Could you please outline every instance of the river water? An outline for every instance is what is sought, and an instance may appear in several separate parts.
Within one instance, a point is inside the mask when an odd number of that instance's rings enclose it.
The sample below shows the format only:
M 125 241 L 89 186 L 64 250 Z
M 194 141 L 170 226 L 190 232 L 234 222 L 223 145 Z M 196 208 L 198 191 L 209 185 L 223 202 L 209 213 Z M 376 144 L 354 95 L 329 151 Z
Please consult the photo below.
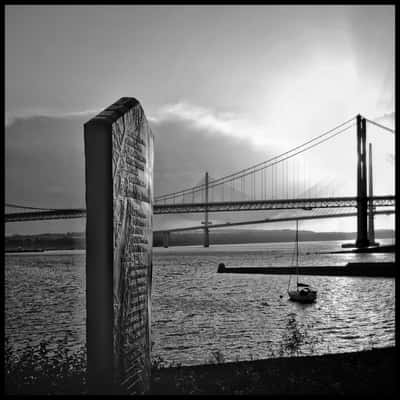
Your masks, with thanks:
M 301 280 L 313 284 L 318 290 L 318 298 L 315 304 L 303 305 L 288 301 L 286 292 L 289 277 L 284 275 L 216 274 L 218 264 L 223 261 L 226 266 L 276 266 L 293 264 L 293 243 L 268 243 L 270 244 L 214 245 L 207 249 L 197 246 L 153 249 L 152 323 L 153 356 L 159 356 L 168 362 L 176 362 L 185 365 L 197 365 L 218 360 L 231 361 L 267 358 L 282 354 L 314 354 L 337 353 L 395 345 L 395 281 L 391 278 L 368 278 L 307 276 Z M 49 340 L 54 346 L 68 334 L 68 346 L 74 349 L 85 343 L 85 251 L 51 251 L 42 253 L 7 254 L 5 268 L 5 332 L 12 346 L 18 349 L 29 341 L 34 345 L 43 339 Z M 349 262 L 376 261 L 394 261 L 394 254 L 318 254 L 326 251 L 339 250 L 342 242 L 300 242 L 300 265 L 343 265 Z M 379 240 L 384 245 L 392 240 Z

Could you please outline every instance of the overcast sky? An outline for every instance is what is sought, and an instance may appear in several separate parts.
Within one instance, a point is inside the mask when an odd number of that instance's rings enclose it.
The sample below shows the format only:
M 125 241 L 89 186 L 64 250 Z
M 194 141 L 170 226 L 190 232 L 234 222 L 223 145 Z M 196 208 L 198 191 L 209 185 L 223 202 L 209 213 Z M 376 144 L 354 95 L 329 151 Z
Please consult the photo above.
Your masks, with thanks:
M 84 207 L 83 122 L 122 96 L 136 97 L 142 104 L 156 137 L 155 193 L 160 194 L 198 183 L 206 169 L 215 177 L 246 167 L 303 142 L 359 113 L 373 119 L 386 114 L 385 123 L 394 127 L 394 6 L 78 6 L 5 6 L 6 201 L 55 207 Z M 7 231 L 45 229 L 49 225 L 32 224 L 8 224 Z M 80 229 L 83 223 L 68 221 L 48 229 Z M 381 151 L 386 161 L 381 168 L 393 168 L 393 154 L 386 148 Z M 343 143 L 325 150 L 327 156 L 342 149 Z M 326 157 L 320 154 L 320 164 L 312 168 L 327 168 Z M 355 177 L 355 166 L 351 155 L 343 157 L 347 160 Z M 350 219 L 346 229 L 355 230 L 355 223 Z M 344 163 L 336 172 L 343 176 Z M 325 229 L 321 221 L 313 227 Z M 385 218 L 382 226 L 391 221 Z

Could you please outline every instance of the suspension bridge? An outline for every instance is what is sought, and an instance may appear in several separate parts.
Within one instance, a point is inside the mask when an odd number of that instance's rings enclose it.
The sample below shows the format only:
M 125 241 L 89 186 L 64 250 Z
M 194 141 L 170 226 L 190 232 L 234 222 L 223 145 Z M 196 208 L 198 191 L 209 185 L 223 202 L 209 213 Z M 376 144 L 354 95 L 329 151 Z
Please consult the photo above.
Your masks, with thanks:
M 207 172 L 201 182 L 192 187 L 155 197 L 153 204 L 153 214 L 178 214 L 205 213 L 202 225 L 164 230 L 164 245 L 168 246 L 168 236 L 170 232 L 202 229 L 204 233 L 204 246 L 209 247 L 209 229 L 264 223 L 326 218 L 357 217 L 357 235 L 355 246 L 361 248 L 374 244 L 374 215 L 395 213 L 395 197 L 393 192 L 376 195 L 373 192 L 372 145 L 369 143 L 369 168 L 367 173 L 367 124 L 382 132 L 394 134 L 394 130 L 375 121 L 358 115 L 307 141 L 265 161 L 219 178 L 210 178 Z M 308 166 L 306 157 L 312 149 L 316 149 L 324 143 L 331 143 L 336 137 L 348 135 L 356 130 L 356 171 L 349 171 L 349 175 L 356 176 L 356 193 L 352 195 L 334 195 L 328 179 L 323 180 L 326 184 L 313 180 L 314 170 Z M 82 218 L 86 216 L 86 209 L 55 209 L 32 207 L 7 202 L 5 207 L 23 209 L 24 212 L 5 213 L 5 222 L 60 219 Z M 215 224 L 210 223 L 209 213 L 253 211 L 275 212 L 273 217 L 261 219 Z

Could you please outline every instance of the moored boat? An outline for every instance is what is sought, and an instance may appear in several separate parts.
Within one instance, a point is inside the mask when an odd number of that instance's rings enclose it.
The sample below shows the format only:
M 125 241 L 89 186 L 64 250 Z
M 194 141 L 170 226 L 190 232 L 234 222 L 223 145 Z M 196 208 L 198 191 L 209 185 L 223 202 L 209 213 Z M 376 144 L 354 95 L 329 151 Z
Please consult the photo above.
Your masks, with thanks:
M 299 272 L 298 267 L 298 257 L 299 253 L 298 248 L 298 220 L 296 220 L 296 285 L 295 289 L 290 289 L 291 280 L 291 276 L 289 277 L 288 290 L 287 288 L 288 295 L 290 300 L 299 302 L 304 303 L 311 303 L 315 301 L 317 297 L 317 290 L 313 288 L 308 284 L 300 283 L 298 279 Z
M 288 290 L 288 293 L 290 300 L 299 302 L 304 303 L 311 303 L 315 301 L 317 297 L 317 291 L 309 286 L 305 286 L 301 288 L 297 287 L 296 290 Z

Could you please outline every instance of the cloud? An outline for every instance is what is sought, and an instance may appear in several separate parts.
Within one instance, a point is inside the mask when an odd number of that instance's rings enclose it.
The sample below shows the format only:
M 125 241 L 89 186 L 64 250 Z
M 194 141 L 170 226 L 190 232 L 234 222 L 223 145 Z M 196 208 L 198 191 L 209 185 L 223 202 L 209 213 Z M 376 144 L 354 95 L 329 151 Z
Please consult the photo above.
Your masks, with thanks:
M 248 132 L 241 132 L 239 128 L 244 119 L 232 113 L 217 113 L 208 109 L 183 103 L 165 106 L 147 116 L 155 137 L 155 163 L 154 174 L 155 196 L 173 192 L 196 185 L 204 179 L 204 175 L 207 170 L 212 178 L 217 178 L 266 160 L 277 153 L 271 145 L 269 152 L 255 144 Z M 67 113 L 50 116 L 27 116 L 15 119 L 5 129 L 5 160 L 6 172 L 5 177 L 6 201 L 42 207 L 55 207 L 78 208 L 85 207 L 85 193 L 83 124 L 98 111 L 76 113 Z M 190 226 L 199 223 L 201 214 L 175 216 L 155 216 L 155 229 L 162 227 Z M 227 219 L 231 221 L 256 219 L 261 217 L 248 212 L 231 214 L 213 215 L 213 219 L 220 221 Z M 327 165 L 329 157 L 323 152 L 323 165 Z M 335 161 L 336 169 L 329 176 L 333 179 L 339 167 Z M 310 165 L 313 174 L 321 170 Z M 381 173 L 378 165 L 374 169 L 377 174 Z M 379 188 L 378 182 L 375 186 L 378 194 Z M 333 153 L 331 143 L 328 150 Z M 342 159 L 343 168 L 347 167 Z
M 395 124 L 395 112 L 390 112 L 392 113 L 386 113 L 377 117 L 373 118 L 373 121 L 378 122 L 390 128 L 394 128 Z
M 217 178 L 265 160 L 269 155 L 263 151 L 255 149 L 252 143 L 246 139 L 220 134 L 218 130 L 213 130 L 213 135 L 206 129 L 194 124 L 190 121 L 177 118 L 169 118 L 156 124 L 151 123 L 152 129 L 155 135 L 155 168 L 156 196 L 193 186 L 203 179 L 207 170 L 212 178 Z
M 5 131 L 5 163 L 6 171 L 5 178 L 6 200 L 15 203 L 27 203 L 44 207 L 65 207 L 78 208 L 84 206 L 84 165 L 83 130 L 82 125 L 88 119 L 81 116 L 72 119 L 64 117 L 42 117 L 29 117 L 17 119 L 8 126 Z
M 182 101 L 172 104 L 165 105 L 156 111 L 149 119 L 152 123 L 156 125 L 173 121 L 179 121 L 186 125 L 190 129 L 203 132 L 213 136 L 220 135 L 247 140 L 249 144 L 257 148 L 269 148 L 283 145 L 279 140 L 267 138 L 263 127 L 242 115 L 231 112 L 218 112 L 214 110 Z
M 177 119 L 188 122 L 195 128 L 213 132 L 217 131 L 227 135 L 236 136 L 237 133 L 234 125 L 241 121 L 235 117 L 233 113 L 227 113 L 221 114 L 215 113 L 208 109 L 199 106 L 195 106 L 184 102 L 178 102 L 178 103 L 166 105 L 162 107 L 156 112 L 154 117 L 152 117 L 152 121 L 155 123 L 166 121 L 177 120 Z
M 147 113 L 147 117 L 150 122 L 156 125 L 174 121 L 179 121 L 186 126 L 195 130 L 213 135 L 224 135 L 230 137 L 247 139 L 251 145 L 258 147 L 268 145 L 276 145 L 277 141 L 266 140 L 263 128 L 252 121 L 232 112 L 220 112 L 207 108 L 181 101 L 181 102 L 167 104 L 158 108 L 152 113 Z M 103 108 L 78 111 L 61 112 L 53 110 L 40 110 L 36 109 L 8 112 L 6 112 L 6 127 L 10 126 L 16 121 L 22 119 L 28 119 L 38 117 L 61 118 L 71 119 L 85 117 L 89 118 L 100 112 Z
M 83 125 L 94 112 L 68 113 L 49 116 L 26 116 L 12 120 L 5 130 L 5 160 L 6 172 L 5 176 L 6 202 L 42 207 L 77 208 L 85 207 L 84 148 L 83 137 Z M 211 118 L 205 118 L 206 112 L 197 114 L 179 113 L 183 108 L 166 107 L 154 116 L 147 116 L 155 136 L 155 194 L 160 195 L 195 185 L 203 178 L 206 170 L 215 178 L 264 160 L 269 156 L 265 152 L 256 150 L 251 142 L 242 138 L 231 136 L 229 132 L 229 125 L 219 124 Z M 193 217 L 177 217 L 176 221 L 201 219 L 199 214 Z M 194 115 L 205 117 L 200 122 L 196 123 Z M 226 119 L 232 118 L 226 113 Z M 172 222 L 170 217 L 166 223 Z
M 61 118 L 77 118 L 84 117 L 89 118 L 98 113 L 103 109 L 94 109 L 82 111 L 77 111 L 63 112 L 52 110 L 46 110 L 30 109 L 32 110 L 27 110 L 8 112 L 6 110 L 5 117 L 5 123 L 6 127 L 8 127 L 18 120 L 24 119 L 28 119 L 38 117 Z

